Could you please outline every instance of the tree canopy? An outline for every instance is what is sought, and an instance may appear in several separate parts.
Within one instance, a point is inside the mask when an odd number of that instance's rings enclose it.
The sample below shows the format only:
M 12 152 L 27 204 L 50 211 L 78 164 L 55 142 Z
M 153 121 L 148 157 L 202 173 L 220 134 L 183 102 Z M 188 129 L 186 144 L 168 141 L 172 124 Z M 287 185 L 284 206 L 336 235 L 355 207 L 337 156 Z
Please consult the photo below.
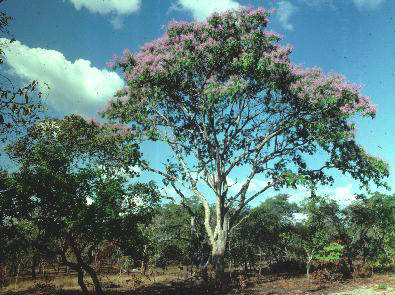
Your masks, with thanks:
M 267 29 L 270 13 L 264 9 L 242 8 L 220 14 L 214 14 L 202 22 L 171 22 L 162 37 L 146 44 L 136 54 L 125 50 L 123 55 L 114 60 L 112 65 L 123 70 L 127 87 L 119 91 L 104 114 L 108 118 L 131 124 L 131 128 L 144 139 L 164 141 L 175 154 L 164 167 L 157 168 L 144 161 L 143 167 L 164 177 L 166 183 L 172 185 L 182 198 L 192 196 L 200 200 L 205 208 L 206 219 L 205 226 L 213 251 L 213 257 L 222 257 L 228 232 L 235 223 L 244 207 L 270 188 L 294 187 L 298 184 L 313 187 L 318 184 L 331 184 L 334 178 L 327 172 L 334 168 L 358 180 L 366 189 L 370 182 L 380 185 L 385 185 L 383 178 L 388 175 L 388 165 L 381 159 L 371 156 L 355 141 L 355 126 L 350 120 L 355 114 L 374 118 L 376 109 L 370 99 L 362 94 L 359 86 L 349 83 L 344 76 L 335 73 L 327 75 L 317 68 L 306 68 L 290 63 L 291 47 L 278 44 L 282 37 Z M 229 176 L 240 166 L 250 171 L 237 192 L 229 191 Z M 202 193 L 198 186 L 200 180 L 213 191 L 216 201 L 216 222 L 213 226 L 209 223 L 211 212 L 207 196 Z M 256 175 L 265 178 L 268 182 L 254 193 L 247 193 L 252 180 Z M 311 166 L 307 158 L 322 150 L 328 157 L 319 164 Z
M 130 183 L 125 175 L 134 176 L 135 172 L 130 167 L 137 163 L 139 156 L 138 147 L 133 141 L 133 136 L 118 126 L 100 126 L 94 122 L 87 122 L 79 116 L 73 115 L 60 120 L 52 120 L 44 121 L 32 127 L 26 136 L 8 149 L 11 158 L 20 164 L 18 171 L 4 174 L 0 196 L 2 219 L 11 226 L 14 222 L 27 222 L 35 235 L 21 235 L 24 240 L 46 254 L 57 258 L 61 263 L 77 271 L 79 283 L 85 295 L 89 293 L 83 280 L 83 270 L 91 276 L 98 294 L 102 294 L 101 287 L 95 271 L 91 266 L 93 259 L 92 252 L 104 241 L 113 241 L 126 252 L 134 254 L 143 248 L 144 236 L 140 225 L 149 222 L 155 205 L 160 196 L 154 183 Z

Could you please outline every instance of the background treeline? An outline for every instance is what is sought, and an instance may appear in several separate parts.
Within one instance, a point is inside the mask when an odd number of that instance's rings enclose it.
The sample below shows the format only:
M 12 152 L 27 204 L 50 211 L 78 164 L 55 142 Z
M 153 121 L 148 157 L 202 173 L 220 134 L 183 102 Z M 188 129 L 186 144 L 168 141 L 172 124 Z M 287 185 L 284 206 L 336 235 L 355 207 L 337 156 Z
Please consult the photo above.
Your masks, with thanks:
M 394 269 L 395 261 L 395 195 L 375 193 L 368 197 L 357 200 L 342 209 L 332 198 L 319 196 L 307 197 L 301 205 L 289 202 L 289 195 L 280 194 L 263 202 L 257 207 L 246 210 L 240 223 L 232 232 L 227 245 L 226 266 L 229 273 L 242 271 L 253 272 L 263 275 L 270 273 L 306 274 L 314 279 L 323 280 L 335 280 L 348 278 L 369 276 L 378 271 Z M 153 270 L 166 272 L 166 268 L 176 266 L 189 271 L 192 277 L 210 261 L 210 247 L 204 232 L 203 217 L 203 209 L 198 203 L 192 202 L 182 205 L 171 203 L 154 206 L 152 215 L 138 226 L 141 234 L 140 238 L 136 239 L 137 231 L 126 233 L 125 240 L 114 240 L 103 238 L 94 248 L 91 253 L 92 260 L 86 262 L 97 274 L 128 274 L 132 272 L 139 272 L 149 275 Z M 1 282 L 3 287 L 21 276 L 34 278 L 47 275 L 63 275 L 76 270 L 64 263 L 59 255 L 35 247 L 32 235 L 38 235 L 40 231 L 33 223 L 23 220 L 15 220 L 12 228 L 3 225 L 1 235 Z M 78 262 L 78 253 L 73 252 L 72 248 L 68 248 L 63 255 L 72 263 Z M 54 237 L 45 243 L 54 247 L 60 242 Z M 96 225 L 87 223 L 86 227 Z

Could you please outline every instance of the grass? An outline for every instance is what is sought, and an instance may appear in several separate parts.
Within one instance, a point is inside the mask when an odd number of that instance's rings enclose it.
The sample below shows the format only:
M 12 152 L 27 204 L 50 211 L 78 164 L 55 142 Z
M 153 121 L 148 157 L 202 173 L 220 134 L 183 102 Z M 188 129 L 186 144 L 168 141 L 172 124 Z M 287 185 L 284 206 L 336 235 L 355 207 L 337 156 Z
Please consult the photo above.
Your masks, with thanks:
M 386 290 L 388 288 L 387 284 L 382 283 L 378 285 L 377 288 L 377 289 L 382 290 Z
M 144 288 L 144 287 L 159 283 L 164 285 L 168 285 L 177 282 L 182 282 L 191 276 L 185 271 L 181 272 L 177 267 L 173 268 L 168 268 L 165 272 L 161 269 L 155 269 L 151 271 L 148 271 L 146 275 L 134 272 L 129 275 L 125 274 L 120 275 L 112 274 L 99 274 L 99 276 L 102 286 L 105 290 L 110 290 L 127 291 Z M 29 277 L 20 277 L 17 282 L 12 278 L 8 286 L 4 288 L 0 288 L 0 294 L 12 294 L 20 291 L 25 292 L 29 290 L 35 292 L 46 287 L 47 289 L 54 288 L 58 290 L 63 290 L 72 294 L 77 294 L 80 290 L 77 279 L 77 275 L 74 273 L 58 275 L 51 273 L 33 280 Z M 88 275 L 83 278 L 89 290 L 93 290 L 93 285 L 92 281 Z
M 175 267 L 176 268 L 169 268 L 165 273 L 160 269 L 155 269 L 144 275 L 137 273 L 119 275 L 113 274 L 109 275 L 101 274 L 100 279 L 106 295 L 127 295 L 132 294 L 139 295 L 148 294 L 155 295 L 159 294 L 176 295 L 185 295 L 220 294 L 224 295 L 239 294 L 249 294 L 253 295 L 260 294 L 281 294 L 285 295 L 302 294 L 323 294 L 322 292 L 345 290 L 367 285 L 377 290 L 395 290 L 395 280 L 390 276 L 394 273 L 378 274 L 370 278 L 356 279 L 341 283 L 334 283 L 322 284 L 312 281 L 307 280 L 306 276 L 272 275 L 258 276 L 250 274 L 245 276 L 240 273 L 234 273 L 232 277 L 233 280 L 224 285 L 224 288 L 215 293 L 209 285 L 199 284 L 195 281 L 191 279 L 190 274 Z M 27 277 L 20 278 L 18 282 L 12 281 L 6 288 L 0 289 L 0 295 L 37 295 L 41 294 L 52 295 L 82 295 L 77 280 L 76 274 L 67 274 L 58 275 L 52 274 L 33 280 Z M 85 280 L 89 290 L 93 293 L 93 286 L 91 281 L 87 275 Z

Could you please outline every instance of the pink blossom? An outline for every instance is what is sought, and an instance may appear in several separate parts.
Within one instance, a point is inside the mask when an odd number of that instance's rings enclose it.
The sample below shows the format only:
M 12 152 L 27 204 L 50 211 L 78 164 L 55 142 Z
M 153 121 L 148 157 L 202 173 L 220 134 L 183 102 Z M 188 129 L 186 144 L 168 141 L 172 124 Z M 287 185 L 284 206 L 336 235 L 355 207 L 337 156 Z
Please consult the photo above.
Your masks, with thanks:
M 338 100 L 343 99 L 343 98 L 348 100 L 340 107 L 341 112 L 347 115 L 351 115 L 357 112 L 361 112 L 366 115 L 372 115 L 376 113 L 376 108 L 369 98 L 361 94 L 362 85 L 350 84 L 343 75 L 332 73 L 326 76 L 319 68 L 307 68 L 305 69 L 299 66 L 291 66 L 291 73 L 299 79 L 291 85 L 291 88 L 296 95 L 301 99 L 307 99 L 313 103 L 319 102 L 324 100 L 328 97 L 334 97 Z M 350 95 L 350 98 L 346 97 L 345 95 Z

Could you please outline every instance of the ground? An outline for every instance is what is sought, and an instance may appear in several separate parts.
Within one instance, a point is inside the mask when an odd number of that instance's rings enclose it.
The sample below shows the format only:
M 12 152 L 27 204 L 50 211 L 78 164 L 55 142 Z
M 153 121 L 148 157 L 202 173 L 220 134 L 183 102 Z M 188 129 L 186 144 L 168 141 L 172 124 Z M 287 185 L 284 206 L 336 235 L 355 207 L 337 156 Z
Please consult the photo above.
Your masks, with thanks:
M 395 294 L 395 273 L 375 274 L 373 277 L 349 280 L 344 282 L 326 283 L 318 283 L 301 276 L 269 275 L 260 277 L 233 274 L 232 281 L 221 288 L 220 292 L 213 292 L 211 287 L 204 284 L 200 284 L 190 278 L 190 274 L 185 271 L 175 269 L 164 271 L 153 271 L 146 275 L 135 273 L 129 275 L 103 275 L 101 278 L 106 295 L 127 295 L 131 294 L 138 295 L 173 295 L 216 294 L 232 295 L 234 294 L 269 295 L 279 294 L 283 295 L 304 294 L 317 295 L 321 294 L 330 295 L 350 295 Z M 13 281 L 5 288 L 0 289 L 0 295 L 78 295 L 82 294 L 77 284 L 75 276 L 58 275 L 58 276 L 51 275 L 34 281 L 21 278 L 17 282 Z

